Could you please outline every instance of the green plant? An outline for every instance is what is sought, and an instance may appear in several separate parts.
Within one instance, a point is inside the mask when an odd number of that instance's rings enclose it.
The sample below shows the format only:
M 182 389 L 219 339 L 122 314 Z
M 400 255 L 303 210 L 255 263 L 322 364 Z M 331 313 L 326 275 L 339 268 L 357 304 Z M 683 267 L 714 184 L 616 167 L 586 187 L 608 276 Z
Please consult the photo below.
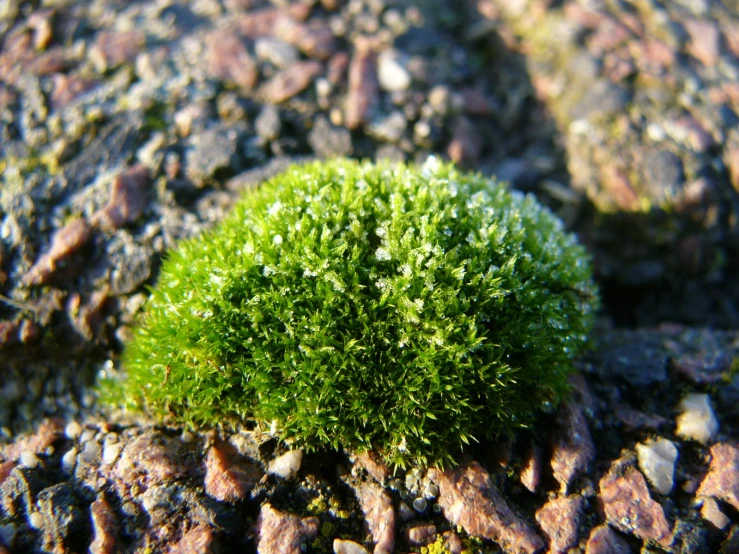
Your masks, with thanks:
M 378 450 L 391 464 L 446 464 L 468 442 L 529 424 L 537 409 L 556 403 L 566 392 L 571 360 L 585 345 L 597 299 L 586 252 L 546 208 L 481 176 L 466 174 L 433 159 L 421 168 L 340 161 L 293 167 L 245 196 L 217 229 L 185 242 L 166 259 L 134 336 L 122 356 L 127 375 L 121 387 L 128 404 L 192 424 L 219 424 L 253 418 L 309 450 L 323 446 Z

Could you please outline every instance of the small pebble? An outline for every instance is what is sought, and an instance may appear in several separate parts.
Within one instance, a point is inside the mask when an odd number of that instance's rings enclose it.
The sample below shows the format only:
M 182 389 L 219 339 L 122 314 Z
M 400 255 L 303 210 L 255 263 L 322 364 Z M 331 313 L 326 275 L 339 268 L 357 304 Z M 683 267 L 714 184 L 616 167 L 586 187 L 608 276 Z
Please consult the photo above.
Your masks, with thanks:
M 111 444 L 106 444 L 103 450 L 103 463 L 109 465 L 114 463 L 118 457 L 123 447 L 123 443 L 113 443 Z
M 425 498 L 419 497 L 420 498 L 416 498 L 413 502 L 413 509 L 420 513 L 426 512 L 425 511 L 427 507 L 427 501 Z
M 33 469 L 39 464 L 39 460 L 35 453 L 31 451 L 23 451 L 20 456 L 20 464 L 29 469 Z
M 65 436 L 70 439 L 74 440 L 79 437 L 82 432 L 82 428 L 80 424 L 76 421 L 72 421 L 66 425 L 65 430 Z
M 35 529 L 40 529 L 43 524 L 43 516 L 38 512 L 34 512 L 30 514 L 28 520 L 30 526 Z
M 399 60 L 397 54 L 393 51 L 388 50 L 381 53 L 378 58 L 378 80 L 381 88 L 389 92 L 407 90 L 411 83 L 411 77 L 409 73 Z
M 674 475 L 675 465 L 678 455 L 678 451 L 675 445 L 669 440 L 662 438 L 658 438 L 657 440 L 640 443 L 636 445 L 639 467 L 657 492 L 661 494 L 669 494 L 673 487 L 674 483 Z
M 299 471 L 302 460 L 303 453 L 302 450 L 291 450 L 275 459 L 270 463 L 268 473 L 275 475 L 287 480 Z
M 690 440 L 695 440 L 704 444 L 708 442 L 714 434 L 718 432 L 719 425 L 710 403 L 708 395 L 704 394 L 690 393 L 680 403 L 678 407 L 681 411 L 676 420 L 677 426 L 676 433 L 679 437 Z
M 91 463 L 95 462 L 100 454 L 101 450 L 101 445 L 94 441 L 88 441 L 85 445 L 83 450 L 81 454 L 81 460 L 86 463 Z
M 78 454 L 78 450 L 76 448 L 72 448 L 64 454 L 61 461 L 62 468 L 66 473 L 71 474 L 74 470 L 76 463 L 76 458 Z
M 88 442 L 94 438 L 96 433 L 96 431 L 92 429 L 86 429 L 81 433 L 80 438 L 80 444 L 84 444 Z
M 334 554 L 368 554 L 368 551 L 361 545 L 353 541 L 338 539 L 339 538 L 333 540 L 333 548 Z
M 437 497 L 439 493 L 438 487 L 434 484 L 427 484 L 424 489 L 423 494 L 425 498 L 429 499 L 433 499 Z

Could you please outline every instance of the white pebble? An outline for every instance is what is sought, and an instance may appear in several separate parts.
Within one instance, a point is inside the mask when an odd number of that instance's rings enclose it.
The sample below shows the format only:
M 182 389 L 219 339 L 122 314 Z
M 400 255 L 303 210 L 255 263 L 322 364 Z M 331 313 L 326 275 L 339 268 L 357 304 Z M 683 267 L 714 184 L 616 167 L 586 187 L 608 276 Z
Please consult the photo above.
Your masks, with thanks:
M 118 457 L 123 447 L 123 443 L 112 443 L 110 444 L 106 444 L 103 450 L 103 463 L 109 465 L 114 463 Z
M 80 438 L 80 443 L 83 444 L 88 442 L 94 438 L 96 433 L 96 431 L 92 429 L 86 429 L 81 433 Z
M 91 440 L 86 443 L 83 450 L 81 454 L 81 460 L 86 463 L 91 463 L 95 462 L 100 454 L 101 448 L 100 444 L 96 442 Z
M 76 463 L 76 459 L 78 452 L 77 448 L 72 448 L 64 454 L 61 461 L 62 468 L 66 473 L 71 474 L 74 470 Z
M 405 67 L 400 63 L 397 53 L 389 50 L 382 52 L 378 58 L 378 80 L 381 88 L 390 92 L 402 91 L 408 89 L 411 83 L 411 77 Z
M 669 440 L 662 438 L 655 440 L 650 440 L 644 443 L 640 443 L 636 445 L 639 466 L 641 470 L 657 492 L 661 494 L 669 494 L 674 485 L 674 475 L 675 465 L 678 455 L 678 451 L 675 445 Z
M 302 450 L 291 450 L 273 460 L 270 464 L 268 472 L 271 474 L 287 479 L 293 476 L 300 468 L 303 454 Z
M 29 469 L 35 468 L 39 464 L 39 460 L 35 453 L 31 451 L 23 451 L 20 456 L 20 461 L 21 465 Z
M 704 394 L 690 393 L 680 403 L 678 407 L 682 412 L 676 419 L 677 426 L 676 433 L 679 437 L 686 439 L 693 440 L 703 443 L 707 443 L 718 430 L 719 425 L 712 408 L 710 402 L 708 395 Z
M 340 539 L 336 538 L 338 539 L 334 539 L 333 546 L 334 554 L 368 554 L 368 551 L 361 545 L 353 541 Z
M 43 525 L 43 516 L 38 512 L 34 512 L 30 514 L 28 520 L 30 526 L 35 529 L 40 529 Z

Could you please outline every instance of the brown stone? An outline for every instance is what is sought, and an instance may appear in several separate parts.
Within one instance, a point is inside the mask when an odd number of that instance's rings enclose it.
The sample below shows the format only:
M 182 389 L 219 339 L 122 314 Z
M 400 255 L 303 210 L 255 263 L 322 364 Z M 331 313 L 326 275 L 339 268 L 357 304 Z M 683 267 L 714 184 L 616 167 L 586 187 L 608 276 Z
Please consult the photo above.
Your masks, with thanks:
M 260 554 L 301 554 L 303 545 L 314 539 L 317 535 L 320 521 L 318 517 L 304 517 L 279 511 L 273 508 L 269 503 L 264 503 L 257 522 L 258 542 L 257 549 Z
M 104 318 L 104 314 L 110 297 L 109 290 L 107 288 L 94 292 L 89 299 L 83 306 L 81 303 L 81 298 L 78 293 L 73 293 L 70 297 L 67 303 L 67 311 L 74 327 L 79 333 L 89 341 L 98 335 Z
M 544 542 L 522 519 L 511 510 L 486 471 L 476 462 L 445 471 L 430 469 L 427 476 L 440 488 L 439 503 L 446 518 L 454 525 L 460 525 L 467 533 L 498 542 L 506 551 L 532 553 L 539 552 L 544 546 Z
M 268 102 L 276 104 L 284 102 L 304 91 L 311 84 L 313 80 L 322 70 L 322 66 L 319 62 L 313 61 L 302 61 L 295 63 L 287 68 L 276 73 L 262 88 L 262 94 Z
M 243 91 L 248 92 L 256 85 L 258 78 L 257 66 L 254 60 L 239 37 L 223 30 L 218 30 L 209 35 L 206 40 L 206 50 L 207 72 L 212 76 L 237 85 Z
M 449 554 L 462 554 L 464 547 L 461 539 L 458 534 L 453 531 L 446 531 L 443 535 L 444 540 L 443 547 L 451 553 Z
M 148 169 L 143 164 L 138 164 L 115 177 L 112 184 L 109 202 L 102 208 L 94 213 L 91 218 L 91 223 L 96 226 L 100 226 L 117 229 L 128 223 L 135 221 L 143 212 L 148 200 L 148 189 L 150 178 Z
M 369 45 L 360 42 L 350 62 L 349 69 L 348 85 L 349 89 L 346 101 L 345 112 L 346 127 L 352 130 L 357 129 L 365 124 L 371 110 L 377 101 L 378 93 L 378 85 L 375 53 Z
M 15 461 L 10 460 L 8 461 L 0 462 L 0 486 L 2 484 L 16 465 Z
M 336 52 L 337 48 L 336 40 L 331 30 L 325 22 L 319 19 L 312 20 L 308 23 L 302 23 L 290 17 L 282 17 L 277 19 L 275 26 L 275 36 L 296 47 L 307 56 L 321 60 L 327 60 Z
M 561 554 L 576 546 L 578 542 L 578 528 L 584 506 L 584 499 L 579 496 L 553 498 L 535 513 L 535 517 L 549 544 L 549 553 L 554 554 Z
M 437 534 L 437 529 L 435 525 L 431 524 L 427 524 L 425 525 L 417 525 L 406 529 L 406 541 L 412 546 L 424 546 L 433 542 Z
M 259 467 L 254 464 L 242 462 L 233 447 L 227 443 L 221 443 L 210 447 L 206 458 L 205 493 L 219 501 L 233 502 L 243 500 L 261 478 L 263 474 Z
M 666 547 L 670 545 L 672 541 L 669 525 L 660 504 L 651 499 L 645 478 L 637 469 L 632 466 L 624 464 L 621 460 L 616 460 L 608 473 L 599 482 L 600 492 L 599 499 L 608 523 L 622 532 L 633 535 L 643 540 L 653 540 Z
M 390 474 L 390 470 L 380 456 L 374 451 L 367 451 L 356 455 L 355 465 L 365 469 L 378 483 L 383 484 Z
M 49 50 L 36 56 L 25 64 L 24 69 L 38 76 L 47 76 L 64 70 L 66 65 L 66 56 L 63 47 L 57 47 Z
M 447 153 L 449 157 L 454 163 L 469 167 L 477 164 L 480 154 L 482 146 L 481 138 L 478 131 L 466 117 L 460 116 L 455 119 L 452 130 L 452 137 L 447 149 Z
M 652 38 L 646 38 L 640 41 L 636 41 L 629 43 L 629 47 L 639 67 L 644 70 L 657 73 L 670 68 L 675 63 L 675 51 L 663 42 Z
M 48 252 L 39 259 L 24 276 L 22 281 L 25 286 L 45 284 L 57 270 L 60 263 L 85 245 L 91 236 L 91 227 L 84 218 L 73 219 L 54 235 Z
M 168 549 L 169 554 L 177 554 L 208 553 L 213 542 L 213 532 L 210 526 L 206 524 L 200 523 L 194 527 L 185 532 L 180 540 Z
M 248 12 L 241 15 L 236 20 L 235 27 L 240 35 L 246 38 L 253 39 L 274 36 L 277 23 L 281 18 L 288 17 L 300 21 L 304 21 L 310 13 L 311 8 L 308 4 L 296 3 L 286 8 L 267 8 Z
M 90 554 L 113 554 L 116 550 L 118 530 L 115 515 L 113 511 L 104 497 L 100 496 L 94 501 L 90 507 L 94 539 L 89 547 Z
M 36 431 L 33 435 L 21 437 L 10 444 L 3 446 L 0 452 L 5 459 L 11 461 L 18 461 L 22 453 L 28 451 L 38 454 L 43 454 L 47 448 L 61 438 L 64 430 L 64 421 L 59 418 L 52 418 L 43 421 L 38 427 Z
M 395 514 L 392 499 L 384 488 L 371 481 L 353 486 L 375 545 L 374 554 L 388 554 L 394 552 L 395 540 Z
M 334 85 L 338 85 L 344 81 L 349 63 L 349 55 L 344 51 L 340 51 L 331 58 L 328 63 L 328 69 L 327 78 L 330 83 Z
M 89 79 L 85 79 L 75 75 L 70 75 L 57 73 L 51 76 L 52 88 L 50 96 L 50 100 L 51 106 L 55 109 L 62 109 L 71 103 L 74 99 L 97 86 L 97 82 Z
M 713 497 L 731 505 L 739 511 L 739 448 L 736 444 L 722 443 L 711 446 L 711 460 L 708 473 L 702 482 L 697 492 L 697 496 L 708 497 Z
M 135 30 L 118 32 L 110 31 L 102 31 L 97 34 L 95 43 L 91 49 L 90 54 L 92 60 L 98 71 L 104 72 L 115 67 L 134 60 L 145 41 L 145 36 L 141 31 Z
M 595 447 L 585 418 L 579 405 L 565 404 L 560 409 L 557 420 L 560 430 L 557 434 L 554 442 L 551 463 L 555 479 L 559 482 L 562 494 L 566 494 L 569 486 L 577 475 L 587 471 L 590 464 L 595 456 Z
M 541 449 L 533 444 L 528 451 L 524 460 L 519 476 L 519 478 L 523 486 L 532 493 L 536 493 L 538 487 L 541 479 L 542 460 Z
M 586 544 L 585 554 L 632 554 L 632 551 L 628 544 L 614 531 L 606 524 L 593 529 Z
M 690 38 L 687 48 L 688 53 L 695 57 L 705 65 L 711 67 L 717 63 L 720 56 L 720 32 L 717 24 L 712 21 L 700 20 L 691 18 L 687 18 L 683 24 L 688 33 Z
M 19 337 L 20 321 L 16 320 L 5 320 L 0 322 L 0 349 L 4 346 L 8 346 L 19 341 Z
M 189 474 L 188 469 L 181 461 L 182 457 L 178 455 L 178 446 L 177 441 L 157 432 L 148 431 L 126 445 L 121 455 L 113 468 L 113 476 L 117 477 L 124 485 L 129 486 L 133 483 L 140 480 L 160 482 Z
M 607 165 L 602 168 L 602 183 L 610 198 L 618 208 L 628 211 L 637 211 L 640 207 L 640 203 L 639 198 L 630 181 L 625 171 L 613 165 Z

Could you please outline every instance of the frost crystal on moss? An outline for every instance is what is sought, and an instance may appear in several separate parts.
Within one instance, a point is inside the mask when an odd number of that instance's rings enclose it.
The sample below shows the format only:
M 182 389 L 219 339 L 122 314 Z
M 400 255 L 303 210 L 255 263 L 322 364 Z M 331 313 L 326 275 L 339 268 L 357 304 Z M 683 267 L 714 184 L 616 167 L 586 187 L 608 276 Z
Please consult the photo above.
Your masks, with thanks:
M 537 410 L 560 400 L 567 391 L 566 379 L 572 360 L 584 347 L 597 300 L 587 253 L 545 207 L 490 180 L 435 161 L 420 168 L 339 161 L 294 167 L 245 196 L 221 225 L 199 238 L 185 242 L 166 259 L 134 337 L 122 356 L 127 375 L 121 386 L 129 405 L 192 424 L 217 424 L 253 418 L 308 449 L 328 446 L 379 450 L 390 463 L 446 464 L 471 440 L 492 436 L 530 423 Z

